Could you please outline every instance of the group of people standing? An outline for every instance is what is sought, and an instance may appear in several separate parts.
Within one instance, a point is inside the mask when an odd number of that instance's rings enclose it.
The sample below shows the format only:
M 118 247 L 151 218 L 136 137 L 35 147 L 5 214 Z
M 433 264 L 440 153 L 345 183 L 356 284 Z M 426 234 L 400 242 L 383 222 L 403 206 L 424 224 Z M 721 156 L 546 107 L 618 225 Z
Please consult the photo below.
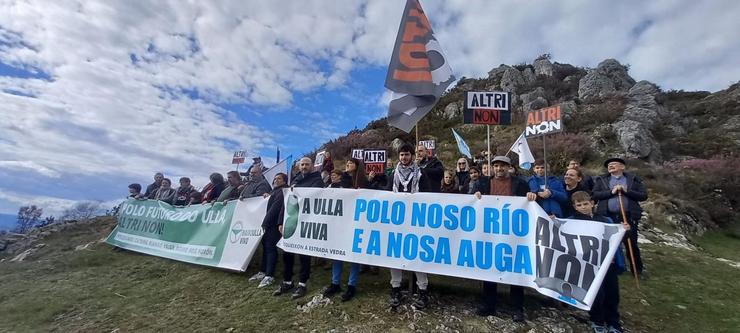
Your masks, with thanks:
M 268 198 L 267 211 L 263 221 L 262 258 L 259 271 L 249 281 L 259 281 L 258 289 L 272 285 L 275 281 L 278 252 L 277 244 L 281 237 L 284 211 L 283 189 L 289 186 L 296 187 L 370 189 L 412 193 L 421 192 L 454 193 L 473 195 L 479 198 L 483 195 L 520 196 L 538 203 L 549 216 L 556 218 L 572 218 L 606 222 L 622 222 L 626 217 L 627 240 L 631 242 L 635 264 L 632 270 L 645 277 L 637 241 L 638 224 L 642 213 L 639 202 L 647 199 L 647 193 L 639 177 L 625 171 L 626 162 L 619 158 L 610 158 L 603 163 L 608 173 L 595 177 L 584 174 L 579 160 L 571 160 L 562 178 L 549 174 L 545 161 L 539 160 L 535 162 L 532 176 L 521 175 L 507 156 L 495 156 L 491 160 L 458 158 L 455 168 L 448 169 L 422 145 L 415 147 L 404 143 L 397 151 L 397 165 L 389 163 L 385 173 L 366 172 L 363 161 L 355 158 L 347 159 L 344 172 L 335 168 L 330 158 L 326 159 L 319 170 L 315 169 L 312 159 L 306 156 L 299 161 L 297 174 L 289 179 L 288 174 L 280 173 L 275 176 L 270 187 L 263 175 L 263 167 L 250 168 L 248 177 L 243 178 L 235 170 L 227 173 L 227 183 L 218 172 L 211 175 L 211 182 L 199 192 L 194 189 L 187 178 L 180 178 L 180 188 L 172 189 L 170 181 L 160 173 L 155 175 L 155 182 L 148 186 L 143 194 L 137 183 L 129 186 L 131 197 L 166 201 L 175 205 L 223 201 L 260 196 Z M 625 260 L 618 256 L 609 270 L 591 310 L 592 326 L 595 332 L 622 332 L 619 322 L 617 274 Z M 272 294 L 276 296 L 290 293 L 294 299 L 306 296 L 311 270 L 311 256 L 283 252 L 283 280 Z M 361 264 L 351 263 L 346 289 L 342 289 L 341 279 L 345 263 L 336 260 L 332 265 L 332 279 L 323 292 L 323 296 L 330 297 L 341 293 L 341 301 L 349 301 L 356 296 Z M 497 302 L 497 283 L 484 282 L 482 302 L 477 314 L 486 316 L 495 314 Z M 429 305 L 428 276 L 422 272 L 414 272 L 417 290 L 411 305 L 421 310 Z M 390 307 L 398 307 L 403 301 L 401 290 L 402 270 L 390 268 Z M 513 321 L 524 321 L 524 287 L 510 286 L 511 301 L 514 308 Z M 295 257 L 299 259 L 300 269 L 297 284 L 293 281 Z

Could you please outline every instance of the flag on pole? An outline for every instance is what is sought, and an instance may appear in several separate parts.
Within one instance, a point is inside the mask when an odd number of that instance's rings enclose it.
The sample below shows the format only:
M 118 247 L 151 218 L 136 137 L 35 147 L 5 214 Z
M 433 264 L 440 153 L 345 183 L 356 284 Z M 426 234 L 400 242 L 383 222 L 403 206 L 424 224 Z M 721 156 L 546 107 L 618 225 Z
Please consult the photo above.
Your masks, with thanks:
M 280 162 L 280 153 L 279 146 L 275 148 L 277 149 L 276 156 L 276 162 Z
M 416 124 L 419 120 L 431 110 L 442 94 L 455 79 L 451 69 L 433 32 L 430 24 L 418 0 L 407 0 L 392 54 L 385 83 L 385 87 L 391 92 L 391 99 L 388 112 L 388 123 L 408 133 Z
M 519 157 L 519 165 L 521 168 L 529 170 L 532 166 L 532 164 L 536 161 L 529 147 L 524 133 L 522 133 L 519 137 L 514 143 L 510 149 L 510 151 L 516 153 Z
M 458 149 L 460 153 L 466 156 L 470 159 L 472 159 L 472 155 L 468 146 L 462 137 L 453 129 L 451 129 L 454 137 L 457 143 Z
M 290 169 L 292 166 L 292 155 L 290 155 L 263 173 L 264 177 L 272 187 L 272 181 L 278 173 L 286 173 L 288 176 L 288 185 L 290 182 Z

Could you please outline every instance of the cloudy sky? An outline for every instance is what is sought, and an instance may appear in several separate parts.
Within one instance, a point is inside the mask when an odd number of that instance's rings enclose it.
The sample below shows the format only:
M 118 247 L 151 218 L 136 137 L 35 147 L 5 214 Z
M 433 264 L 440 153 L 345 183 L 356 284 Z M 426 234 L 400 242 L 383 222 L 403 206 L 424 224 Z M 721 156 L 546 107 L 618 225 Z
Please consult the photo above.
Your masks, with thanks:
M 397 0 L 351 1 L 180 1 L 0 1 L 0 213 L 15 213 L 21 204 L 37 203 L 53 215 L 78 200 L 114 201 L 125 196 L 128 182 L 150 183 L 153 171 L 163 171 L 173 179 L 192 175 L 196 186 L 203 186 L 209 172 L 229 170 L 231 153 L 239 148 L 273 159 L 278 145 L 284 155 L 305 153 L 326 141 L 385 114 L 383 80 L 405 1 Z M 631 65 L 631 76 L 652 81 L 667 89 L 720 91 L 740 79 L 740 1 L 483 1 L 455 0 L 421 2 L 457 76 L 479 77 L 500 64 L 531 62 L 538 54 L 551 53 L 555 61 L 591 67 L 608 57 Z

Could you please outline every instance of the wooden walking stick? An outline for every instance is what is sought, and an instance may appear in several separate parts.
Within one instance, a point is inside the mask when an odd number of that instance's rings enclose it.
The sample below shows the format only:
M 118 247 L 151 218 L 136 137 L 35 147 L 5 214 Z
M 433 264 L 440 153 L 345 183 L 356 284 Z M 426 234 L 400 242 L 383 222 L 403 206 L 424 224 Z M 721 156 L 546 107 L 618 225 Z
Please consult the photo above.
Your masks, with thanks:
M 640 286 L 634 255 L 631 238 L 627 234 L 627 240 L 628 250 L 630 258 L 632 269 L 633 275 L 635 279 L 638 290 Z M 623 195 L 621 189 L 618 193 L 618 200 L 623 221 L 623 225 L 628 225 L 627 218 L 624 207 L 622 197 Z M 637 230 L 630 229 L 631 232 L 637 232 Z

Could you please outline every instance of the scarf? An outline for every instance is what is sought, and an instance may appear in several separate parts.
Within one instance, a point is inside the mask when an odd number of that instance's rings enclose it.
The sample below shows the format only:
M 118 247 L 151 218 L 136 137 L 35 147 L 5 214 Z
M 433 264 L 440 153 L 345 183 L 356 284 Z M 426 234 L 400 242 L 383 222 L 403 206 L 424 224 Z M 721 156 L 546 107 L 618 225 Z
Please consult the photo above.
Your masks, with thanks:
M 413 161 L 410 165 L 406 166 L 402 165 L 399 161 L 394 172 L 393 187 L 393 192 L 406 192 L 415 193 L 419 191 L 419 179 L 421 175 L 421 171 L 418 166 Z M 402 189 L 398 188 L 402 185 Z

